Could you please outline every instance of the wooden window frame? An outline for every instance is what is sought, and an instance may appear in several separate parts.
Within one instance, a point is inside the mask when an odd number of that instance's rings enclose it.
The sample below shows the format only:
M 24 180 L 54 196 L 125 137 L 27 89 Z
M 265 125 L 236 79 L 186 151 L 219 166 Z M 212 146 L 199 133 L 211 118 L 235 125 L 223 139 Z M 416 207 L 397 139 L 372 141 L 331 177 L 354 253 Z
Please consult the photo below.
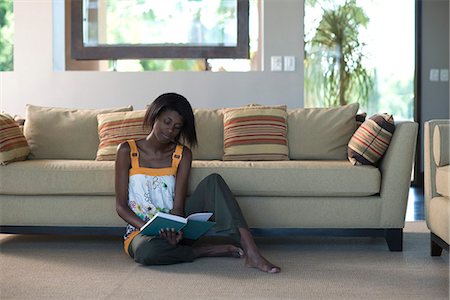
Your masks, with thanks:
M 83 0 L 71 0 L 71 48 L 72 58 L 78 60 L 106 60 L 129 59 L 182 59 L 235 58 L 249 58 L 249 0 L 237 0 L 238 18 L 238 38 L 237 45 L 233 47 L 229 46 L 176 46 L 172 45 L 162 46 L 160 45 L 136 44 L 104 45 L 92 46 L 85 46 L 83 42 Z

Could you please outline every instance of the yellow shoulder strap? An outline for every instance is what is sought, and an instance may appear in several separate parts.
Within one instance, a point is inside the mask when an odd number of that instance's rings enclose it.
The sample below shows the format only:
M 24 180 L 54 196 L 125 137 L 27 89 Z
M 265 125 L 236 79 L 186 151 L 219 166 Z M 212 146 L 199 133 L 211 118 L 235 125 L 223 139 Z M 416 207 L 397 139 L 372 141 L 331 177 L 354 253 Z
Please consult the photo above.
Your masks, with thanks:
M 130 146 L 131 151 L 130 153 L 132 168 L 139 168 L 139 155 L 136 144 L 135 140 L 129 140 L 127 141 Z
M 180 162 L 182 158 L 183 146 L 184 145 L 178 144 L 172 156 L 172 168 L 177 169 Z

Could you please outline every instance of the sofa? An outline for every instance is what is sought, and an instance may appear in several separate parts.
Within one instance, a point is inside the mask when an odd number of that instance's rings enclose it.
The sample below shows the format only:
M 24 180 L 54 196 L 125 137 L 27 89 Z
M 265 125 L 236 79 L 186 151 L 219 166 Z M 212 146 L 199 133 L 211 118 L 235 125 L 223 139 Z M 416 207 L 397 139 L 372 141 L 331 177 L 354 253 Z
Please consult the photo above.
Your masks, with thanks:
M 286 110 L 287 139 L 285 160 L 224 160 L 224 109 L 195 109 L 199 146 L 193 149 L 193 160 L 188 193 L 208 174 L 217 173 L 223 177 L 236 197 L 252 230 L 263 232 L 267 229 L 289 233 L 306 232 L 319 233 L 325 231 L 338 234 L 384 236 L 391 251 L 401 251 L 404 225 L 418 126 L 416 122 L 400 121 L 395 123 L 395 129 L 386 152 L 375 165 L 353 165 L 348 158 L 348 143 L 358 129 L 357 115 L 358 103 L 335 108 L 302 108 Z M 24 132 L 30 151 L 26 160 L 12 162 L 0 168 L 0 228 L 3 233 L 111 234 L 118 235 L 123 234 L 125 223 L 117 214 L 115 208 L 114 175 L 114 160 L 96 160 L 96 155 L 102 142 L 99 136 L 99 126 L 94 118 L 103 112 L 94 110 L 68 110 L 27 105 Z M 128 112 L 132 108 L 121 108 Z
M 424 184 L 425 206 L 425 217 L 427 225 L 430 231 L 430 247 L 432 256 L 440 256 L 443 249 L 449 251 L 449 234 L 450 202 L 449 198 L 450 180 L 449 152 L 450 128 L 450 120 L 431 120 L 424 123 Z

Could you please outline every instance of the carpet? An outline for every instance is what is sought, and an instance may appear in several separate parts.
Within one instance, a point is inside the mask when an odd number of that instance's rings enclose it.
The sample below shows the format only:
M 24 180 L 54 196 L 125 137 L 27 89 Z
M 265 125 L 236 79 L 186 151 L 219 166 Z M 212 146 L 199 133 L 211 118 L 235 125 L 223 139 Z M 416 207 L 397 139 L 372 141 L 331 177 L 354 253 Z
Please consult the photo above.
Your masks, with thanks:
M 147 267 L 136 264 L 123 253 L 121 239 L 113 237 L 50 236 L 16 235 L 0 235 L 0 299 L 200 299 L 449 299 L 449 262 L 448 253 L 444 251 L 442 257 L 431 257 L 429 253 L 429 232 L 423 222 L 406 222 L 403 252 L 389 252 L 384 238 L 356 237 L 272 236 L 255 238 L 260 250 L 268 259 L 282 268 L 281 274 L 268 274 L 243 266 L 244 259 L 226 258 L 201 258 L 192 263 L 164 266 Z

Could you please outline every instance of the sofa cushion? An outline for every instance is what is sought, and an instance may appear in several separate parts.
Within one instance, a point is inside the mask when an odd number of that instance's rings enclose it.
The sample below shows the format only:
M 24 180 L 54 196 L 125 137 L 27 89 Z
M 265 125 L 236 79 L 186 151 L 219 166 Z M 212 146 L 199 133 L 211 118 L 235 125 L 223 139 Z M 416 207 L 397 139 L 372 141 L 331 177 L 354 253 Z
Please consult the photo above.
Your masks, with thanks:
M 384 154 L 388 147 L 395 129 L 394 121 L 392 115 L 384 114 L 374 115 L 364 122 L 356 131 L 353 135 L 348 144 L 348 159 L 355 165 L 365 165 L 376 164 L 378 161 Z
M 439 124 L 434 128 L 433 137 L 433 153 L 435 162 L 437 166 L 441 167 L 449 164 L 450 140 L 450 124 Z
M 328 161 L 317 160 L 313 161 L 217 161 L 193 161 L 189 186 L 190 194 L 203 178 L 212 173 L 217 173 L 223 176 L 230 187 L 235 196 L 311 196 L 336 197 L 336 202 L 340 196 L 365 196 L 377 194 L 380 190 L 381 176 L 379 169 L 372 166 L 363 166 L 356 169 L 348 160 Z
M 11 162 L 25 160 L 30 151 L 28 144 L 18 124 L 12 117 L 6 114 L 0 114 L 0 164 L 5 165 Z
M 26 105 L 26 120 L 24 128 L 24 134 L 28 142 L 31 152 L 28 159 L 95 159 L 99 143 L 97 124 L 97 115 L 99 114 L 117 111 L 132 111 L 132 106 L 119 108 L 103 109 L 71 109 L 63 108 L 43 107 L 31 105 Z
M 151 129 L 143 127 L 145 112 L 145 110 L 137 110 L 139 111 L 117 112 L 97 115 L 98 125 L 98 133 L 100 141 L 99 143 L 96 160 L 100 161 L 109 160 L 115 160 L 118 145 L 123 142 L 130 139 L 135 140 L 146 138 Z
M 44 160 L 30 160 L 12 163 L 5 167 L 0 169 L 0 194 L 21 195 L 114 195 L 114 161 L 76 160 Z
M 288 160 L 287 129 L 286 121 L 287 117 L 286 106 L 282 105 L 280 106 L 250 106 L 235 108 L 224 109 L 224 153 L 223 160 Z
M 196 128 L 198 143 L 197 147 L 192 147 L 193 159 L 195 160 L 199 160 L 222 159 L 224 153 L 223 148 L 223 111 L 220 109 L 194 109 Z
M 240 161 L 193 161 L 189 186 L 189 194 L 203 178 L 212 173 L 218 173 L 223 176 L 236 196 L 323 196 L 334 197 L 339 202 L 338 196 L 365 196 L 379 193 L 381 177 L 379 170 L 372 166 L 353 167 L 348 160 L 342 161 L 269 161 L 248 162 Z M 28 160 L 11 164 L 0 169 L 0 194 L 21 195 L 114 195 L 114 161 L 66 160 Z
M 450 187 L 450 167 L 448 164 L 447 166 L 439 167 L 436 168 L 436 192 L 443 196 L 449 197 L 450 193 L 449 191 Z
M 328 108 L 308 108 L 288 110 L 288 126 L 289 158 L 303 160 L 308 159 L 331 160 L 341 159 L 342 160 L 347 159 L 346 151 L 348 142 L 356 129 L 356 114 L 359 107 L 359 103 L 355 103 L 344 106 Z

